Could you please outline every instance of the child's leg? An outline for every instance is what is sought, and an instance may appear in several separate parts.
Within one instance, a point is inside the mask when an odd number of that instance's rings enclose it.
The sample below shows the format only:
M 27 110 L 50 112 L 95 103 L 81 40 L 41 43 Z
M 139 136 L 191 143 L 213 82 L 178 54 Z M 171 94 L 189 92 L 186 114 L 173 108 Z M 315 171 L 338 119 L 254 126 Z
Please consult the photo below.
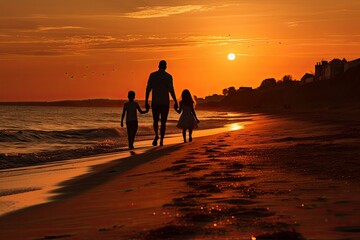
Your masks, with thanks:
M 134 148 L 134 143 L 136 135 L 138 128 L 138 122 L 136 122 L 138 121 L 134 122 L 134 126 L 132 136 L 132 148 Z
M 184 143 L 186 143 L 186 129 L 182 129 L 184 130 L 182 131 Z
M 128 134 L 129 148 L 132 149 L 135 147 L 133 146 L 136 134 L 138 128 L 138 124 L 137 121 L 132 121 L 127 123 Z
M 192 142 L 192 129 L 189 129 L 189 142 Z
M 127 131 L 128 141 L 128 145 L 130 149 L 131 147 L 131 124 L 127 123 L 126 124 Z
M 131 129 L 130 133 L 131 131 L 130 136 L 131 134 L 129 146 L 131 149 L 134 148 L 134 142 L 138 127 L 138 122 L 136 121 L 132 121 L 131 124 Z

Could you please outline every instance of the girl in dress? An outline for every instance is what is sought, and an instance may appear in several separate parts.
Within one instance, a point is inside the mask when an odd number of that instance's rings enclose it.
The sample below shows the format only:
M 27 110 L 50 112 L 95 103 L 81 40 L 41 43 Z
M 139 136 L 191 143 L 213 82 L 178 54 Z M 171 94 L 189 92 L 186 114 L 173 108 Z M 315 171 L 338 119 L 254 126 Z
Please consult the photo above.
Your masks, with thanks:
M 179 109 L 174 109 L 180 114 L 181 112 L 181 115 L 177 125 L 177 127 L 183 130 L 182 132 L 183 134 L 184 144 L 186 141 L 186 130 L 190 131 L 189 132 L 189 142 L 193 141 L 192 140 L 192 130 L 198 127 L 198 123 L 200 122 L 197 117 L 194 109 L 195 105 L 195 103 L 189 90 L 185 89 L 183 91 L 181 95 L 181 100 L 179 104 Z

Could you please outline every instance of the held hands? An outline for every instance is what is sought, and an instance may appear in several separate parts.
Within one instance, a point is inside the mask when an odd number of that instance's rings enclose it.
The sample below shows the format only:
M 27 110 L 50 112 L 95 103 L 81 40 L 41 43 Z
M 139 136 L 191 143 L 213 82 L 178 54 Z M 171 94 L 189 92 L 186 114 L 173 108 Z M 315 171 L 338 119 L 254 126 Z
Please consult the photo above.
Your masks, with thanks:
M 181 110 L 177 103 L 175 103 L 174 105 L 174 109 L 179 115 L 181 112 Z
M 151 106 L 147 103 L 149 102 L 145 102 L 145 107 L 146 111 L 149 111 L 150 107 Z
M 178 106 L 174 105 L 174 109 L 177 113 L 178 111 Z
M 175 102 L 174 106 L 173 106 L 175 111 L 180 114 L 181 113 L 177 102 Z

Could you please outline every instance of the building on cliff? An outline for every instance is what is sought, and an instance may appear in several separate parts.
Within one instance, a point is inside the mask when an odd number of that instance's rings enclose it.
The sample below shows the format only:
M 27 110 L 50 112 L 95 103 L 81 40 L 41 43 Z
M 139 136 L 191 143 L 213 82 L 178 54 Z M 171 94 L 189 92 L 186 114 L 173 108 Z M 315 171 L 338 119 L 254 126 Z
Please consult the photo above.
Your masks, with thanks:
M 315 70 L 314 81 L 319 81 L 324 80 L 335 79 L 337 78 L 350 69 L 359 65 L 360 65 L 360 58 L 348 62 L 345 58 L 342 60 L 335 58 L 329 62 L 324 60 L 320 62 L 318 62 L 315 66 Z

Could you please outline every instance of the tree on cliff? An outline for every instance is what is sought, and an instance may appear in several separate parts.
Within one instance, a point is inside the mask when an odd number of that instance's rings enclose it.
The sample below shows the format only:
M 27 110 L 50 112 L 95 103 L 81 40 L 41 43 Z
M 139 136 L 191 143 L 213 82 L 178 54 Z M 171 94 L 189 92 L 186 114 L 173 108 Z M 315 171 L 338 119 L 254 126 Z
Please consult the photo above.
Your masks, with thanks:
M 260 86 L 260 88 L 266 88 L 275 87 L 276 85 L 276 79 L 272 78 L 268 78 L 268 79 L 263 80 Z
M 292 82 L 293 80 L 293 79 L 292 75 L 284 75 L 282 79 L 284 83 Z
M 226 96 L 232 95 L 236 93 L 236 88 L 232 86 L 231 87 L 223 89 L 223 95 Z

